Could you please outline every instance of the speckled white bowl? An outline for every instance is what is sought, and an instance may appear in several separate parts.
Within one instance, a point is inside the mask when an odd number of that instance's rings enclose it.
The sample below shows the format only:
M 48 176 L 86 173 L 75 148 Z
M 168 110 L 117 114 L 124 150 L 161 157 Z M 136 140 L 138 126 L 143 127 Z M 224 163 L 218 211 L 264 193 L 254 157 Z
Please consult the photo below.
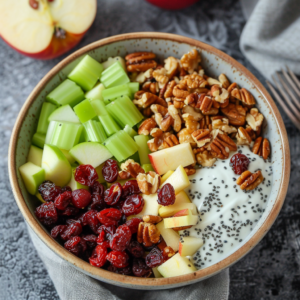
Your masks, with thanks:
M 12 134 L 9 151 L 9 176 L 16 201 L 27 222 L 44 243 L 57 254 L 82 272 L 102 281 L 124 287 L 136 289 L 163 289 L 177 287 L 197 282 L 212 276 L 236 262 L 251 250 L 264 236 L 275 220 L 281 208 L 285 198 L 288 186 L 290 171 L 290 154 L 286 130 L 279 112 L 271 97 L 263 86 L 246 68 L 229 56 L 213 47 L 193 39 L 171 34 L 150 32 L 119 35 L 104 39 L 91 44 L 77 51 L 66 58 L 50 71 L 39 83 L 27 99 L 18 117 Z M 203 66 L 211 76 L 217 76 L 221 73 L 225 73 L 231 82 L 236 82 L 241 86 L 251 91 L 257 101 L 258 108 L 262 112 L 266 119 L 263 130 L 264 136 L 269 139 L 272 151 L 271 155 L 273 166 L 273 187 L 264 213 L 250 235 L 245 239 L 240 248 L 226 258 L 211 266 L 190 274 L 169 278 L 140 278 L 120 275 L 94 267 L 73 255 L 56 242 L 38 221 L 33 213 L 38 201 L 27 193 L 18 171 L 19 166 L 25 163 L 32 137 L 36 129 L 38 118 L 42 104 L 45 100 L 46 95 L 61 82 L 78 62 L 84 54 L 88 54 L 101 62 L 112 56 L 124 56 L 129 53 L 139 51 L 153 51 L 162 59 L 171 55 L 179 58 L 193 48 L 197 48 L 201 53 Z

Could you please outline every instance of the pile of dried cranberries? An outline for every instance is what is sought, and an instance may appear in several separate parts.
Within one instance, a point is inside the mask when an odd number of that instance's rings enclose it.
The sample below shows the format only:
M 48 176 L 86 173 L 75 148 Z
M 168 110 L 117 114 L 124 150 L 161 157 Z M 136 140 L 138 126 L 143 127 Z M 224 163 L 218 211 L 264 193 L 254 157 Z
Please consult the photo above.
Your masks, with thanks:
M 145 250 L 160 250 L 155 247 L 145 249 L 143 245 L 138 242 L 136 236 L 141 219 L 136 218 L 126 221 L 126 217 L 137 214 L 143 210 L 144 200 L 139 194 L 141 193 L 135 180 L 129 180 L 123 187 L 118 183 L 114 183 L 107 189 L 97 181 L 98 177 L 96 170 L 91 165 L 79 165 L 76 170 L 74 175 L 77 182 L 89 187 L 89 190 L 81 189 L 72 191 L 70 187 L 59 187 L 50 181 L 44 181 L 39 187 L 39 192 L 45 202 L 36 209 L 35 213 L 40 222 L 51 230 L 51 236 L 63 242 L 66 249 L 75 255 L 89 262 L 94 266 L 104 268 L 115 273 L 143 277 L 148 277 L 152 274 L 151 263 L 145 254 Z M 110 160 L 104 165 L 103 176 L 110 183 L 117 179 L 115 174 L 118 169 L 115 161 Z

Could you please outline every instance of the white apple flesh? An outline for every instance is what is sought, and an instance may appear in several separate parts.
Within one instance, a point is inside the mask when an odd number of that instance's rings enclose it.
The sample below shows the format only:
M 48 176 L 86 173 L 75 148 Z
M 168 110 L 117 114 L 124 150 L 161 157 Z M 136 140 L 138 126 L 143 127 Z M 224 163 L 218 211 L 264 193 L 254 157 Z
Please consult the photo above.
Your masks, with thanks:
M 179 244 L 179 254 L 182 256 L 190 256 L 194 255 L 199 248 L 203 246 L 203 241 L 201 238 L 193 237 L 182 237 Z
M 163 238 L 167 245 L 168 246 L 172 247 L 172 248 L 176 253 L 179 249 L 179 243 L 180 237 L 178 233 L 171 229 L 167 228 L 165 228 L 164 223 L 164 221 L 162 221 L 156 225 Z
M 45 0 L 0 0 L 0 35 L 11 47 L 25 55 L 35 58 L 42 59 L 48 59 L 56 57 L 68 51 L 78 43 L 91 25 L 95 17 L 97 8 L 97 0 L 55 0 L 51 1 Z

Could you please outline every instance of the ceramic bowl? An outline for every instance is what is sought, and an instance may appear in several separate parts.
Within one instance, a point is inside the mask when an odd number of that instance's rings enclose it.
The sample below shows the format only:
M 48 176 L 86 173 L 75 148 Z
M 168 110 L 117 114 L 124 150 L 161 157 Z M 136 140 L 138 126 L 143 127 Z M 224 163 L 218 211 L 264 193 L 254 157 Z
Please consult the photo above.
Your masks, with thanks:
M 17 203 L 26 221 L 44 243 L 54 252 L 82 272 L 102 281 L 124 287 L 136 289 L 164 289 L 183 286 L 203 280 L 219 272 L 235 263 L 250 251 L 263 237 L 268 231 L 275 220 L 283 204 L 288 187 L 290 171 L 290 154 L 286 130 L 283 121 L 275 104 L 263 85 L 243 66 L 235 60 L 221 51 L 211 46 L 196 40 L 177 35 L 163 33 L 146 32 L 119 35 L 103 39 L 86 46 L 67 57 L 51 70 L 38 84 L 29 96 L 21 110 L 13 130 L 9 151 L 9 173 L 12 189 Z M 171 55 L 179 58 L 194 47 L 201 51 L 203 68 L 213 76 L 217 76 L 221 73 L 225 73 L 231 82 L 235 82 L 251 91 L 257 101 L 257 106 L 266 118 L 263 134 L 269 139 L 272 151 L 271 155 L 273 167 L 273 183 L 271 193 L 264 212 L 256 225 L 238 249 L 219 262 L 191 274 L 168 278 L 140 278 L 120 275 L 98 268 L 94 267 L 73 255 L 56 242 L 38 221 L 33 213 L 35 208 L 39 203 L 27 193 L 18 171 L 19 166 L 25 163 L 32 137 L 36 129 L 40 110 L 47 94 L 61 82 L 84 55 L 88 54 L 101 62 L 112 56 L 124 56 L 129 53 L 139 51 L 154 51 L 161 60 Z

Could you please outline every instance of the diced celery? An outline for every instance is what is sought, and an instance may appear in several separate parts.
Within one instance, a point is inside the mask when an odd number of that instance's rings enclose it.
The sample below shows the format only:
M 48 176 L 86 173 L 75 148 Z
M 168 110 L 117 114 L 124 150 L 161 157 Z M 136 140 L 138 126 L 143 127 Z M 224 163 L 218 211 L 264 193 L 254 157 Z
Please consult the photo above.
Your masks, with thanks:
M 31 162 L 36 165 L 40 167 L 41 167 L 42 160 L 43 150 L 33 145 L 31 145 L 29 151 L 27 158 L 27 162 Z
M 44 102 L 42 106 L 41 112 L 40 112 L 38 124 L 37 128 L 37 132 L 39 133 L 46 134 L 48 127 L 49 123 L 48 118 L 56 108 L 56 105 L 52 104 L 53 103 Z
M 131 81 L 130 80 L 126 73 L 119 62 L 117 60 L 115 63 L 102 72 L 100 80 L 104 85 L 107 88 L 123 84 L 129 83 Z
M 119 126 L 112 117 L 108 114 L 106 115 L 100 116 L 98 117 L 107 135 L 107 136 L 111 136 L 113 134 L 117 132 L 122 129 Z
M 128 133 L 122 130 L 121 130 L 116 133 L 110 137 L 103 143 L 119 162 L 123 161 L 124 160 L 132 155 L 138 150 L 138 146 L 137 145 L 134 141 L 128 134 Z
M 43 149 L 45 142 L 46 135 L 44 134 L 39 133 L 35 133 L 33 136 L 32 140 L 32 144 L 42 149 Z
M 96 100 L 103 100 L 102 93 L 105 88 L 103 84 L 102 83 L 98 83 L 93 89 L 85 93 L 86 100 L 87 99 L 91 101 Z
M 96 114 L 99 116 L 107 115 L 108 114 L 106 109 L 105 102 L 104 104 L 103 100 L 94 100 L 90 102 Z
M 69 123 L 63 122 L 51 121 L 49 125 L 49 126 L 46 137 L 46 144 L 57 146 L 58 148 L 66 150 L 70 150 L 73 147 L 78 144 L 82 131 L 83 127 L 81 124 Z
M 124 85 L 120 85 L 105 89 L 102 93 L 102 94 L 104 101 L 113 101 L 113 100 L 122 96 L 126 96 L 130 97 L 132 94 L 131 90 L 127 84 L 122 84 Z
M 58 121 L 74 123 L 80 124 L 80 121 L 73 110 L 70 106 L 71 105 L 64 105 L 58 108 L 49 116 L 48 121 Z
M 149 172 L 150 171 L 154 171 L 154 170 L 151 164 L 143 164 L 142 167 L 144 169 L 145 173 Z
M 108 99 L 107 99 L 105 100 L 104 101 L 105 105 L 109 104 L 110 103 L 112 102 Z
M 74 82 L 68 79 L 64 81 L 51 92 L 46 96 L 46 100 L 58 106 L 60 106 L 68 104 L 72 107 L 74 106 L 84 99 L 84 94 L 81 88 Z
M 102 63 L 104 70 L 111 66 L 113 64 L 117 61 L 119 61 L 119 62 L 124 70 L 125 72 L 126 70 L 126 64 L 124 58 L 120 57 L 121 56 L 117 56 L 115 57 L 109 57 L 108 60 Z
M 139 83 L 137 82 L 129 82 L 131 83 L 127 83 L 127 84 L 131 91 L 132 97 L 133 99 L 133 95 L 138 91 L 139 91 Z
M 75 106 L 74 109 L 75 112 L 82 124 L 92 119 L 97 116 L 91 104 L 90 103 L 87 99 L 83 101 Z
M 95 142 L 103 143 L 107 138 L 106 134 L 102 125 L 100 122 L 92 120 L 90 120 L 84 123 L 83 124 L 84 127 L 88 138 L 88 141 Z
M 132 128 L 127 124 L 126 124 L 123 130 L 129 134 L 132 138 L 137 135 L 139 134 Z
M 127 124 L 128 125 L 132 127 L 142 120 L 143 116 L 136 107 L 130 99 L 126 96 L 119 98 L 106 106 L 106 108 L 109 114 L 118 122 L 120 126 L 124 128 Z
M 68 76 L 68 78 L 74 81 L 86 91 L 88 91 L 92 89 L 95 85 L 97 81 L 100 77 L 103 70 L 103 66 L 97 61 L 88 55 L 86 55 L 77 65 L 71 72 Z
M 142 135 L 138 135 L 133 138 L 138 146 L 138 151 L 140 159 L 141 165 L 148 164 L 150 164 L 150 160 L 148 156 L 151 152 L 148 147 L 147 142 L 149 140 L 149 136 Z

